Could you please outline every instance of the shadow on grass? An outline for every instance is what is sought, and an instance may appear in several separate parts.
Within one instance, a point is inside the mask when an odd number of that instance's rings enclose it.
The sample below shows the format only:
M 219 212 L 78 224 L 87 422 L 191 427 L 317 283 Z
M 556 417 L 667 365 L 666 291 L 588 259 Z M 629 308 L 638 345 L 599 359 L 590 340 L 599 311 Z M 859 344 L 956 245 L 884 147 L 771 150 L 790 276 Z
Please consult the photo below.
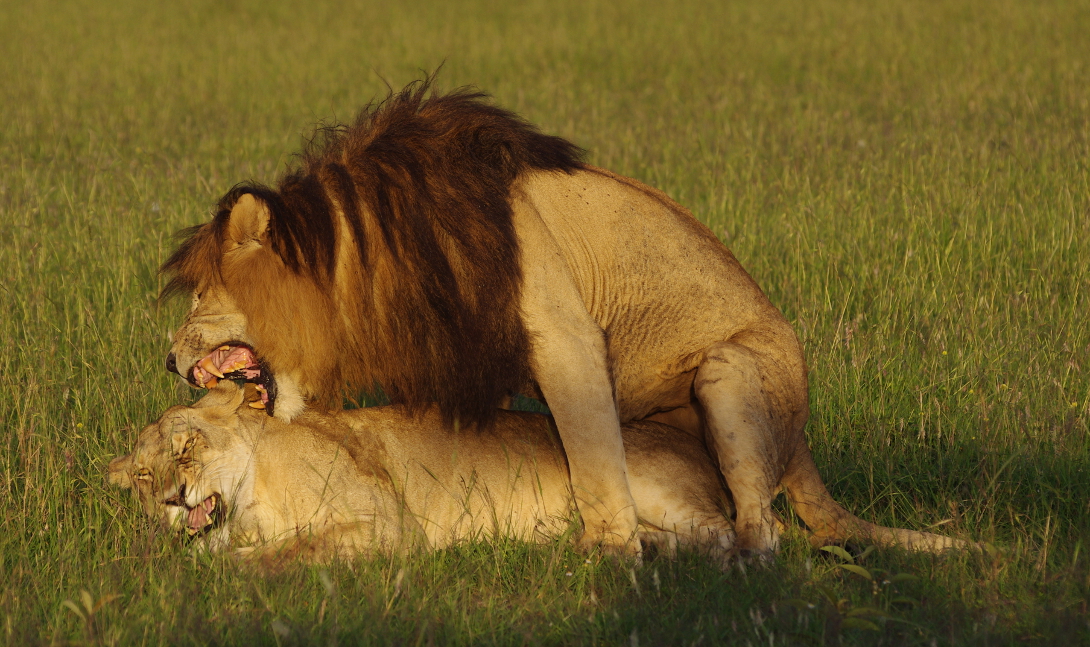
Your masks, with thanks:
M 78 557 L 96 554 L 89 536 L 69 542 L 56 551 L 59 576 L 35 565 L 35 555 L 6 552 L 0 615 L 9 619 L 5 642 L 13 645 L 71 641 L 78 644 L 279 645 L 339 644 L 502 645 L 640 644 L 645 645 L 743 644 L 762 645 L 831 644 L 867 645 L 998 644 L 1018 639 L 1033 644 L 1077 644 L 1088 639 L 1085 604 L 1087 569 L 1065 552 L 1068 568 L 1040 568 L 1032 551 L 1010 551 L 1001 555 L 960 554 L 938 557 L 887 550 L 873 551 L 859 562 L 874 579 L 843 569 L 843 560 L 810 548 L 799 533 L 787 535 L 780 557 L 771 565 L 737 564 L 724 572 L 698 554 L 684 553 L 677 559 L 651 558 L 640 568 L 612 559 L 580 554 L 564 541 L 536 545 L 507 539 L 465 543 L 445 550 L 401 556 L 382 556 L 322 565 L 295 565 L 269 575 L 220 555 L 192 554 L 183 540 L 154 531 L 143 519 L 125 512 L 105 533 L 124 537 L 115 556 L 98 554 L 99 563 L 78 562 Z M 80 604 L 85 590 L 95 611 L 83 617 L 64 601 Z M 860 612 L 876 626 L 870 630 L 844 620 Z
M 1090 529 L 1090 456 L 1085 452 L 1074 455 L 1040 446 L 1017 449 L 993 450 L 979 443 L 969 442 L 943 447 L 915 447 L 910 451 L 865 452 L 851 451 L 818 457 L 820 468 L 833 495 L 858 513 L 883 523 L 901 523 L 933 517 L 928 523 L 969 538 L 1003 545 L 1023 541 L 1050 543 L 1059 539 L 1072 545 Z

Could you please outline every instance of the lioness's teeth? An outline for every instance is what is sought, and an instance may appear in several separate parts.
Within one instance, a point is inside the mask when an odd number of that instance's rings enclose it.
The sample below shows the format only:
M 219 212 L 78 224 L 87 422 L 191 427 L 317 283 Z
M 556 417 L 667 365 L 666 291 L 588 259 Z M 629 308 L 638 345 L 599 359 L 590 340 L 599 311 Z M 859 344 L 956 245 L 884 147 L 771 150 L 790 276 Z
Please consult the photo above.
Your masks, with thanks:
M 198 364 L 201 368 L 210 373 L 218 378 L 223 378 L 224 375 L 215 364 L 210 357 L 206 357 Z
M 259 400 L 255 400 L 248 403 L 248 407 L 256 409 L 265 409 L 266 407 L 265 403 Z
M 212 389 L 217 385 L 219 380 L 215 377 L 209 377 L 205 383 L 203 388 Z
M 232 348 L 228 345 L 224 345 L 217 349 L 217 351 L 228 351 Z

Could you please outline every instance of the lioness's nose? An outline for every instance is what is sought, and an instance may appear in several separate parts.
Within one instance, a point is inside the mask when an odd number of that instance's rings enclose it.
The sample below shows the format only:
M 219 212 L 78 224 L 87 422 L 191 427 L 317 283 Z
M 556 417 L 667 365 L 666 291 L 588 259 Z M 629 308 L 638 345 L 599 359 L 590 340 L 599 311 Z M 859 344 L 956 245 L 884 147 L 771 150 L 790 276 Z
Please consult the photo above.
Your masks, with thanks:
M 177 372 L 176 355 L 172 352 L 167 354 L 165 366 L 167 371 L 172 373 Z

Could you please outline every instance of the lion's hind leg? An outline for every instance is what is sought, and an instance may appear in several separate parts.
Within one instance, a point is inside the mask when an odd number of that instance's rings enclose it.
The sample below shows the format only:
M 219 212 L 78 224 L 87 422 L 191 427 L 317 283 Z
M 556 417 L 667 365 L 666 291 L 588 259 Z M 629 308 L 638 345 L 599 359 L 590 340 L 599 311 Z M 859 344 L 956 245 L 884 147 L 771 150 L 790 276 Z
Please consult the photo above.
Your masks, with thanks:
M 798 421 L 789 413 L 794 409 L 805 406 L 805 370 L 795 366 L 793 355 L 786 364 L 773 361 L 769 355 L 744 344 L 731 341 L 715 344 L 707 349 L 694 381 L 694 390 L 705 416 L 706 442 L 715 455 L 736 507 L 735 526 L 738 550 L 743 554 L 769 555 L 778 548 L 780 524 L 771 506 L 783 472 L 783 455 L 793 452 L 796 433 L 792 427 L 805 421 L 804 415 Z M 801 374 L 801 389 L 799 384 L 796 372 Z M 764 344 L 756 347 L 768 349 L 770 345 Z

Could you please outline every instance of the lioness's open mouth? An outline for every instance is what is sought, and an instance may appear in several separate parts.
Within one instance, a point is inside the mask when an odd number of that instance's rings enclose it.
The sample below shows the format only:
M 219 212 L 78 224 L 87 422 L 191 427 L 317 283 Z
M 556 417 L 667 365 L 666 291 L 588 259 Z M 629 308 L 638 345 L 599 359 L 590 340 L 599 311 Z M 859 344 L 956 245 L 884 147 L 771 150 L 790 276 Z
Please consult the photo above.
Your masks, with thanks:
M 222 498 L 218 493 L 214 493 L 202 501 L 195 507 L 190 508 L 185 502 L 185 486 L 183 485 L 177 494 L 163 502 L 167 505 L 182 507 L 186 509 L 185 520 L 185 530 L 188 536 L 192 537 L 207 532 L 220 524 L 224 516 L 224 506 L 222 502 Z
M 273 415 L 277 391 L 275 378 L 262 361 L 258 359 L 252 348 L 240 342 L 228 342 L 214 350 L 199 361 L 191 368 L 188 381 L 196 387 L 211 389 L 222 379 L 241 380 L 253 385 L 259 397 L 247 398 L 249 407 L 264 410 Z
M 218 494 L 213 494 L 200 503 L 197 507 L 188 509 L 186 520 L 186 532 L 190 537 L 206 531 L 216 526 L 222 516 L 222 508 L 219 504 L 221 500 Z

